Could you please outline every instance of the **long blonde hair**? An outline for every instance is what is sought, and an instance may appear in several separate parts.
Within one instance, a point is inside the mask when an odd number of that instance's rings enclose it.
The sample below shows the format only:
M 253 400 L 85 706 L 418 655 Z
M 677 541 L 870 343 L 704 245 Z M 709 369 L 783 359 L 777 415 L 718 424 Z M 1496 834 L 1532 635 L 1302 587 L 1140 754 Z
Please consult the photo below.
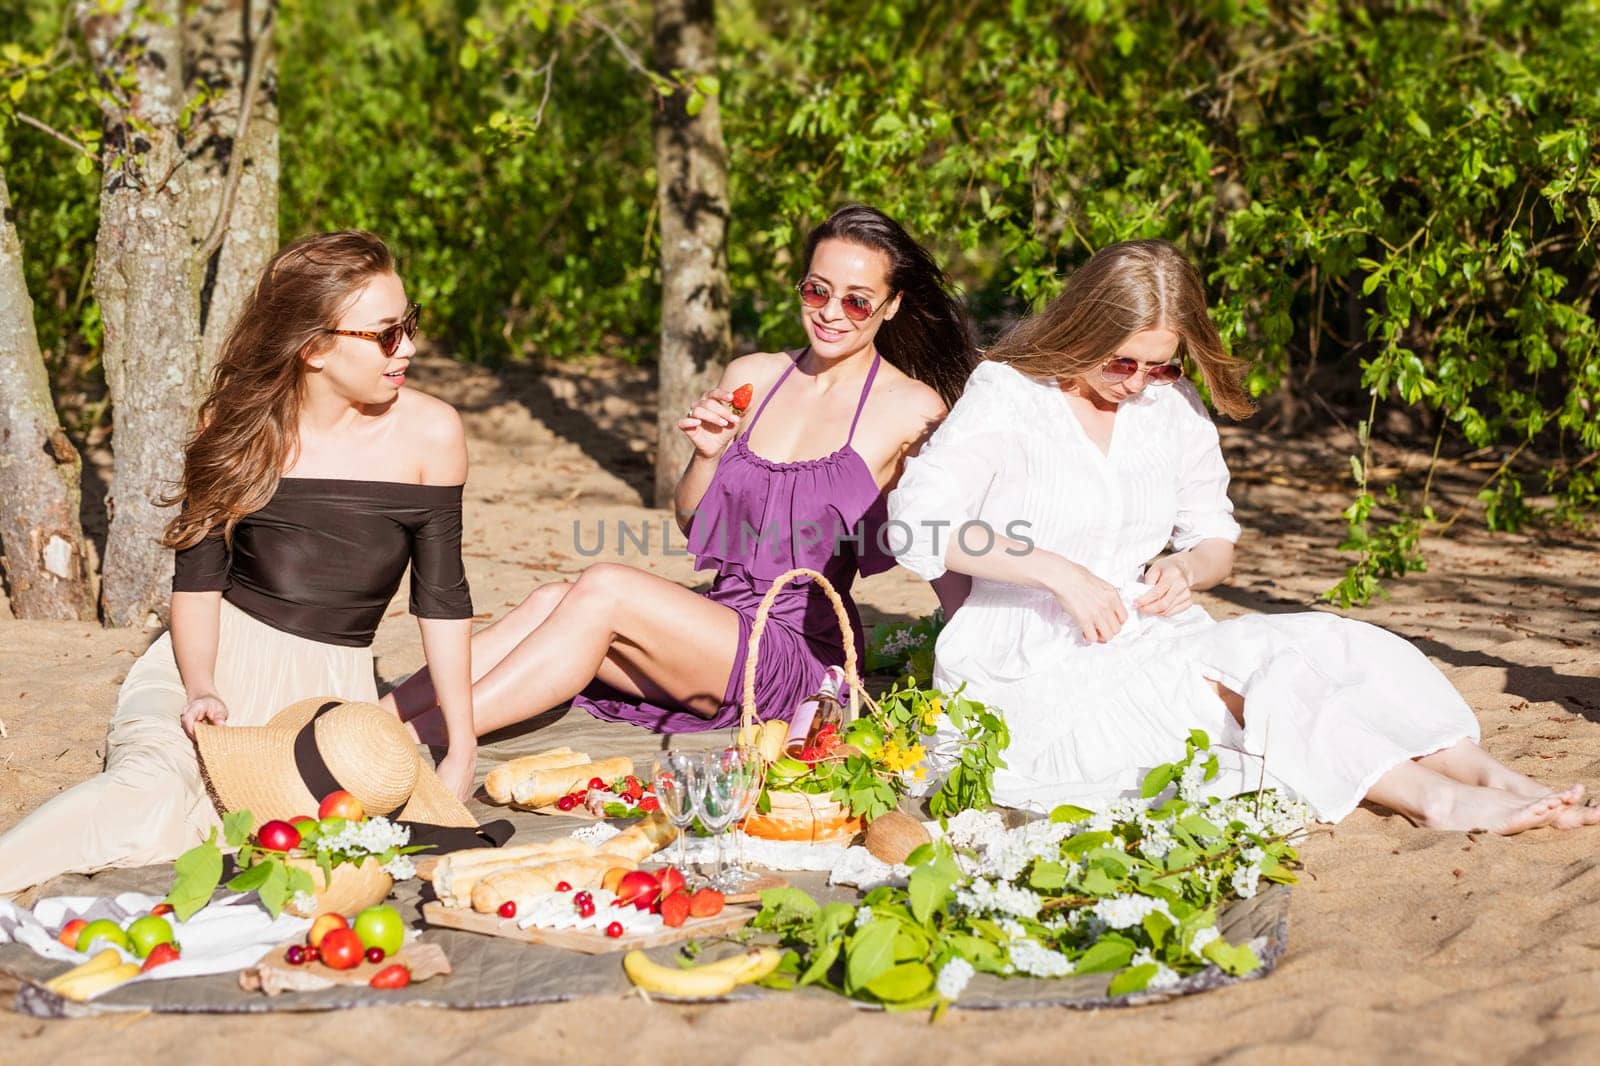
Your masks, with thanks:
M 305 237 L 282 248 L 264 268 L 221 350 L 209 393 L 200 407 L 196 430 L 187 443 L 182 484 L 164 503 L 184 505 L 166 529 L 162 545 L 179 550 L 197 543 L 220 525 L 229 541 L 239 519 L 264 507 L 276 491 L 281 473 L 297 455 L 299 406 L 306 356 L 325 348 L 333 339 L 327 334 L 359 289 L 374 277 L 394 271 L 394 259 L 381 239 L 365 231 L 341 231 Z
M 1242 384 L 1245 362 L 1228 354 L 1210 317 L 1201 280 L 1189 261 L 1172 243 L 1162 240 L 1141 240 L 1116 243 L 1099 250 L 1067 282 L 1063 291 L 1041 311 L 1017 324 L 984 355 L 1042 381 L 1075 382 L 1094 371 L 1134 333 L 1164 327 L 1180 337 L 1178 353 L 1198 366 L 1214 407 L 1233 418 L 1246 418 L 1255 409 Z

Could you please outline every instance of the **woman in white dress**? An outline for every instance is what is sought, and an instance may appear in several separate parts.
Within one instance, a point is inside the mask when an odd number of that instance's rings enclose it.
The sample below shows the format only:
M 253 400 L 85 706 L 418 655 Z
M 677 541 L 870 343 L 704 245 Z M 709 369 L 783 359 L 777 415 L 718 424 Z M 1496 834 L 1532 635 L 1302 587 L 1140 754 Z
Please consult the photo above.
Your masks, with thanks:
M 1584 806 L 1582 785 L 1554 791 L 1500 764 L 1479 747 L 1477 721 L 1447 680 L 1409 643 L 1376 627 L 1322 613 L 1247 617 L 1216 623 L 1190 594 L 1228 579 L 1237 534 L 1217 432 L 1181 367 L 1184 358 L 1197 367 L 1217 408 L 1236 418 L 1249 413 L 1239 362 L 1223 351 L 1194 268 L 1166 241 L 1137 241 L 1111 246 L 1094 255 L 1050 306 L 1005 335 L 973 373 L 963 396 L 905 473 L 888 502 L 898 561 L 930 581 L 949 571 L 971 575 L 972 591 L 938 639 L 934 683 L 1002 710 L 1013 738 L 994 786 L 999 803 L 1040 812 L 1065 802 L 1094 807 L 1134 794 L 1148 769 L 1181 757 L 1190 730 L 1206 730 L 1222 763 L 1217 792 L 1279 787 L 1295 793 L 1324 821 L 1338 821 L 1366 798 L 1431 828 L 1516 832 L 1537 826 L 1573 827 L 1600 822 L 1600 808 Z

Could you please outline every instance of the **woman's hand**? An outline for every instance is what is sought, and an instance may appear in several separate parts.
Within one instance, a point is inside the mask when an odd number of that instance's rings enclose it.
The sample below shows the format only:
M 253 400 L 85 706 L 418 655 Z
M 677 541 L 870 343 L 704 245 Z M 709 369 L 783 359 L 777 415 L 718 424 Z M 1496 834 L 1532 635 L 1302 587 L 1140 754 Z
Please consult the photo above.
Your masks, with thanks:
M 734 394 L 726 389 L 715 388 L 707 391 L 693 403 L 685 417 L 678 422 L 678 428 L 689 438 L 697 456 L 711 460 L 720 455 L 732 439 L 741 420 L 733 411 L 730 405 Z
M 1176 555 L 1164 557 L 1151 564 L 1145 571 L 1144 582 L 1153 586 L 1151 590 L 1135 602 L 1135 606 L 1142 614 L 1171 617 L 1187 610 L 1192 604 L 1192 579 L 1183 562 Z
M 182 711 L 181 724 L 186 734 L 192 738 L 195 734 L 195 727 L 198 722 L 203 721 L 216 725 L 224 725 L 228 718 L 228 711 L 222 700 L 214 694 L 207 693 L 191 698 Z
M 1127 619 L 1127 612 L 1116 589 L 1080 565 L 1063 559 L 1059 574 L 1052 576 L 1047 585 L 1059 604 L 1080 628 L 1086 640 L 1092 643 L 1108 642 L 1120 632 Z
M 477 756 L 477 744 L 452 743 L 443 759 L 437 764 L 436 771 L 446 790 L 464 802 L 472 796 Z

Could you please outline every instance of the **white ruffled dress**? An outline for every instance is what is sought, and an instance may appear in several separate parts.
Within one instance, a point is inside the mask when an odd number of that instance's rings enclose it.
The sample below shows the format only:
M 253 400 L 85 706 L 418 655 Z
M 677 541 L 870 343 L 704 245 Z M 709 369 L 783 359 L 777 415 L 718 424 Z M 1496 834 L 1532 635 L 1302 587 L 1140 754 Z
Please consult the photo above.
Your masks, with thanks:
M 975 578 L 970 596 L 937 640 L 934 683 L 947 691 L 965 684 L 966 694 L 1002 711 L 1012 734 L 1005 768 L 996 775 L 995 799 L 1005 805 L 1042 812 L 1064 802 L 1095 808 L 1134 794 L 1150 768 L 1182 757 L 1188 732 L 1202 728 L 1211 738 L 1223 770 L 1211 789 L 1223 795 L 1264 787 L 1286 788 L 1305 801 L 1322 821 L 1338 821 L 1352 810 L 1379 776 L 1398 763 L 1479 736 L 1475 718 L 1447 680 L 1409 643 L 1376 627 L 1322 613 L 1246 617 L 1217 623 L 1197 604 L 1174 618 L 1140 616 L 1130 605 L 1125 629 L 1110 643 L 1091 645 L 1049 592 Z M 1217 432 L 1195 390 L 1186 382 L 1145 391 L 1120 407 L 1108 453 L 1091 443 L 1061 391 L 999 363 L 984 362 L 974 371 L 962 398 L 904 473 L 888 502 L 898 562 L 929 580 L 945 573 L 944 552 L 952 536 L 963 535 L 968 550 L 983 551 L 988 528 L 1068 558 L 1120 589 L 1128 605 L 1143 592 L 1142 568 L 1169 545 L 1179 552 L 1210 538 L 1238 539 Z M 1209 677 L 1244 695 L 1246 726 L 1241 730 L 1208 684 Z M 935 747 L 935 764 L 960 754 L 952 737 Z

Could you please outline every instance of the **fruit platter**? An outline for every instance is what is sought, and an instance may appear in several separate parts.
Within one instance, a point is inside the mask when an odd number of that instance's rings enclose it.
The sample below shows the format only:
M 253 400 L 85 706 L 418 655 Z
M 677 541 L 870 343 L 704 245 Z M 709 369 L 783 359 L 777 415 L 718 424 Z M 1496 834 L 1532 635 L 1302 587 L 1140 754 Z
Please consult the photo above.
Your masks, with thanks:
M 350 918 L 336 912 L 319 913 L 303 939 L 274 950 L 256 966 L 241 973 L 240 982 L 244 988 L 275 994 L 286 991 L 311 991 L 338 985 L 363 985 L 379 991 L 406 988 L 414 982 L 452 972 L 448 962 L 439 946 L 407 941 L 405 920 L 397 909 L 384 903 L 371 906 Z
M 83 1002 L 109 991 L 142 974 L 181 958 L 181 949 L 170 919 L 174 908 L 164 902 L 154 907 L 150 913 L 122 923 L 108 919 L 73 918 L 65 922 L 57 933 L 57 940 L 72 951 L 91 956 L 88 960 L 45 982 L 45 988 L 67 999 Z

